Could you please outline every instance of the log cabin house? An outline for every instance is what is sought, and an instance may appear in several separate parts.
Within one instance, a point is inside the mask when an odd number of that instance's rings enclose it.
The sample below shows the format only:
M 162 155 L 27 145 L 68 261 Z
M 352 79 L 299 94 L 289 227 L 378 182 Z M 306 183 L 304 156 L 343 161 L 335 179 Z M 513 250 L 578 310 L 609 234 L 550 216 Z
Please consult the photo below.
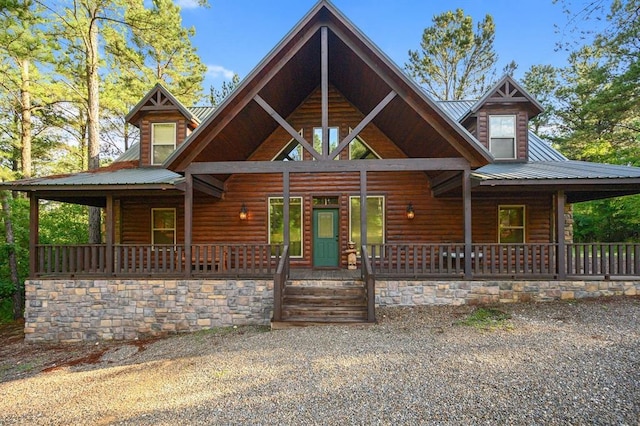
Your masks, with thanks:
M 319 1 L 218 108 L 186 107 L 161 85 L 156 85 L 125 118 L 140 129 L 140 141 L 109 166 L 96 171 L 10 182 L 4 188 L 27 192 L 31 200 L 30 278 L 27 282 L 26 333 L 28 340 L 68 340 L 124 338 L 234 324 L 301 322 L 375 321 L 375 305 L 461 304 L 637 293 L 640 289 L 640 246 L 636 244 L 574 244 L 570 237 L 570 203 L 640 193 L 640 168 L 570 161 L 529 130 L 528 122 L 543 109 L 512 77 L 504 77 L 478 101 L 437 102 L 429 97 L 328 1 Z M 104 208 L 104 244 L 63 246 L 41 245 L 38 240 L 39 200 L 55 200 Z M 348 270 L 346 251 L 350 241 L 356 242 L 357 270 Z

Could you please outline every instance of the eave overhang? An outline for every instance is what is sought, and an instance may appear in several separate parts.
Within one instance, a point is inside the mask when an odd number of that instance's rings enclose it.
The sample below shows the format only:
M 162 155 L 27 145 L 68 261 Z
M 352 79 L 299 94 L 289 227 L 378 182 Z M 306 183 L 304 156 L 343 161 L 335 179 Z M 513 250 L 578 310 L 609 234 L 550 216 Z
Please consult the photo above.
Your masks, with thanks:
M 322 0 L 299 22 L 241 83 L 237 89 L 210 115 L 164 163 L 165 168 L 178 172 L 184 172 L 191 162 L 240 161 L 247 160 L 263 140 L 277 128 L 279 124 L 254 101 L 258 97 L 264 99 L 280 116 L 287 118 L 320 84 L 320 28 L 327 27 L 329 31 L 329 82 L 366 116 L 392 90 L 398 95 L 372 122 L 404 151 L 408 157 L 448 157 L 459 156 L 466 159 L 473 168 L 493 162 L 493 156 L 461 125 L 451 118 L 345 17 L 328 1 Z

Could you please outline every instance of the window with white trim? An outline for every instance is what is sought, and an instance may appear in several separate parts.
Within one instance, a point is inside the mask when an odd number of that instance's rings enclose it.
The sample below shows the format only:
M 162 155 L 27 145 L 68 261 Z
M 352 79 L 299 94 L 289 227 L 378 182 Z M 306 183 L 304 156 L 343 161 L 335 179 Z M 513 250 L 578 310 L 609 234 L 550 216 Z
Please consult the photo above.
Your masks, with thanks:
M 176 123 L 152 123 L 151 128 L 151 143 L 152 147 L 151 164 L 156 165 L 162 164 L 175 149 L 176 145 Z
M 489 118 L 489 149 L 496 159 L 516 159 L 516 115 L 491 115 Z
M 525 206 L 521 205 L 502 205 L 498 207 L 498 243 L 525 243 L 525 223 Z
M 176 244 L 176 208 L 152 208 L 151 212 L 152 242 L 153 245 L 160 244 Z
M 303 256 L 303 208 L 302 197 L 290 197 L 289 222 L 290 239 L 289 252 L 290 256 L 299 258 Z M 269 207 L 269 244 L 284 244 L 284 226 L 283 222 L 284 214 L 284 201 L 283 197 L 269 197 L 268 201 Z M 272 254 L 275 254 L 275 250 Z
M 385 240 L 385 196 L 367 196 L 366 200 L 367 204 L 367 215 L 366 219 L 367 233 L 367 247 L 373 244 L 384 244 Z M 350 196 L 349 220 L 350 226 L 350 241 L 356 242 L 356 248 L 359 255 L 361 248 L 360 210 L 360 196 Z

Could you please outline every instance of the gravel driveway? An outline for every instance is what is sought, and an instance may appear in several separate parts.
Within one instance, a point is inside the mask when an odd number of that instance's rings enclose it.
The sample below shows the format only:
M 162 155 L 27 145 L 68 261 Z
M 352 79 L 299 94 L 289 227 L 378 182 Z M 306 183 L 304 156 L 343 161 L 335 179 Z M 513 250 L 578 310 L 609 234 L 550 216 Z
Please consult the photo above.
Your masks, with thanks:
M 217 424 L 563 424 L 639 425 L 640 419 L 640 298 L 613 298 L 582 302 L 508 305 L 499 307 L 512 316 L 500 327 L 489 330 L 458 324 L 473 309 L 469 307 L 443 307 L 378 309 L 380 324 L 368 326 L 319 327 L 272 331 L 252 328 L 206 332 L 176 336 L 144 344 L 140 342 L 112 345 L 91 363 L 73 362 L 20 378 L 13 377 L 0 382 L 0 424 L 115 424 L 138 425 Z

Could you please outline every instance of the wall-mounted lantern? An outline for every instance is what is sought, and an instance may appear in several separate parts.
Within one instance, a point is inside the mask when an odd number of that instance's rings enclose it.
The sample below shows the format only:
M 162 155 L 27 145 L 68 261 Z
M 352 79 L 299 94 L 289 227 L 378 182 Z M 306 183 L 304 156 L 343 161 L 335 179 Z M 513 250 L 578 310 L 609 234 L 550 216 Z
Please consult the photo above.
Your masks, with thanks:
M 406 212 L 407 219 L 414 219 L 415 215 L 415 211 L 412 203 L 410 202 L 407 207 Z
M 239 215 L 240 220 L 247 220 L 248 215 L 248 211 L 246 205 L 243 203 L 240 210 Z

